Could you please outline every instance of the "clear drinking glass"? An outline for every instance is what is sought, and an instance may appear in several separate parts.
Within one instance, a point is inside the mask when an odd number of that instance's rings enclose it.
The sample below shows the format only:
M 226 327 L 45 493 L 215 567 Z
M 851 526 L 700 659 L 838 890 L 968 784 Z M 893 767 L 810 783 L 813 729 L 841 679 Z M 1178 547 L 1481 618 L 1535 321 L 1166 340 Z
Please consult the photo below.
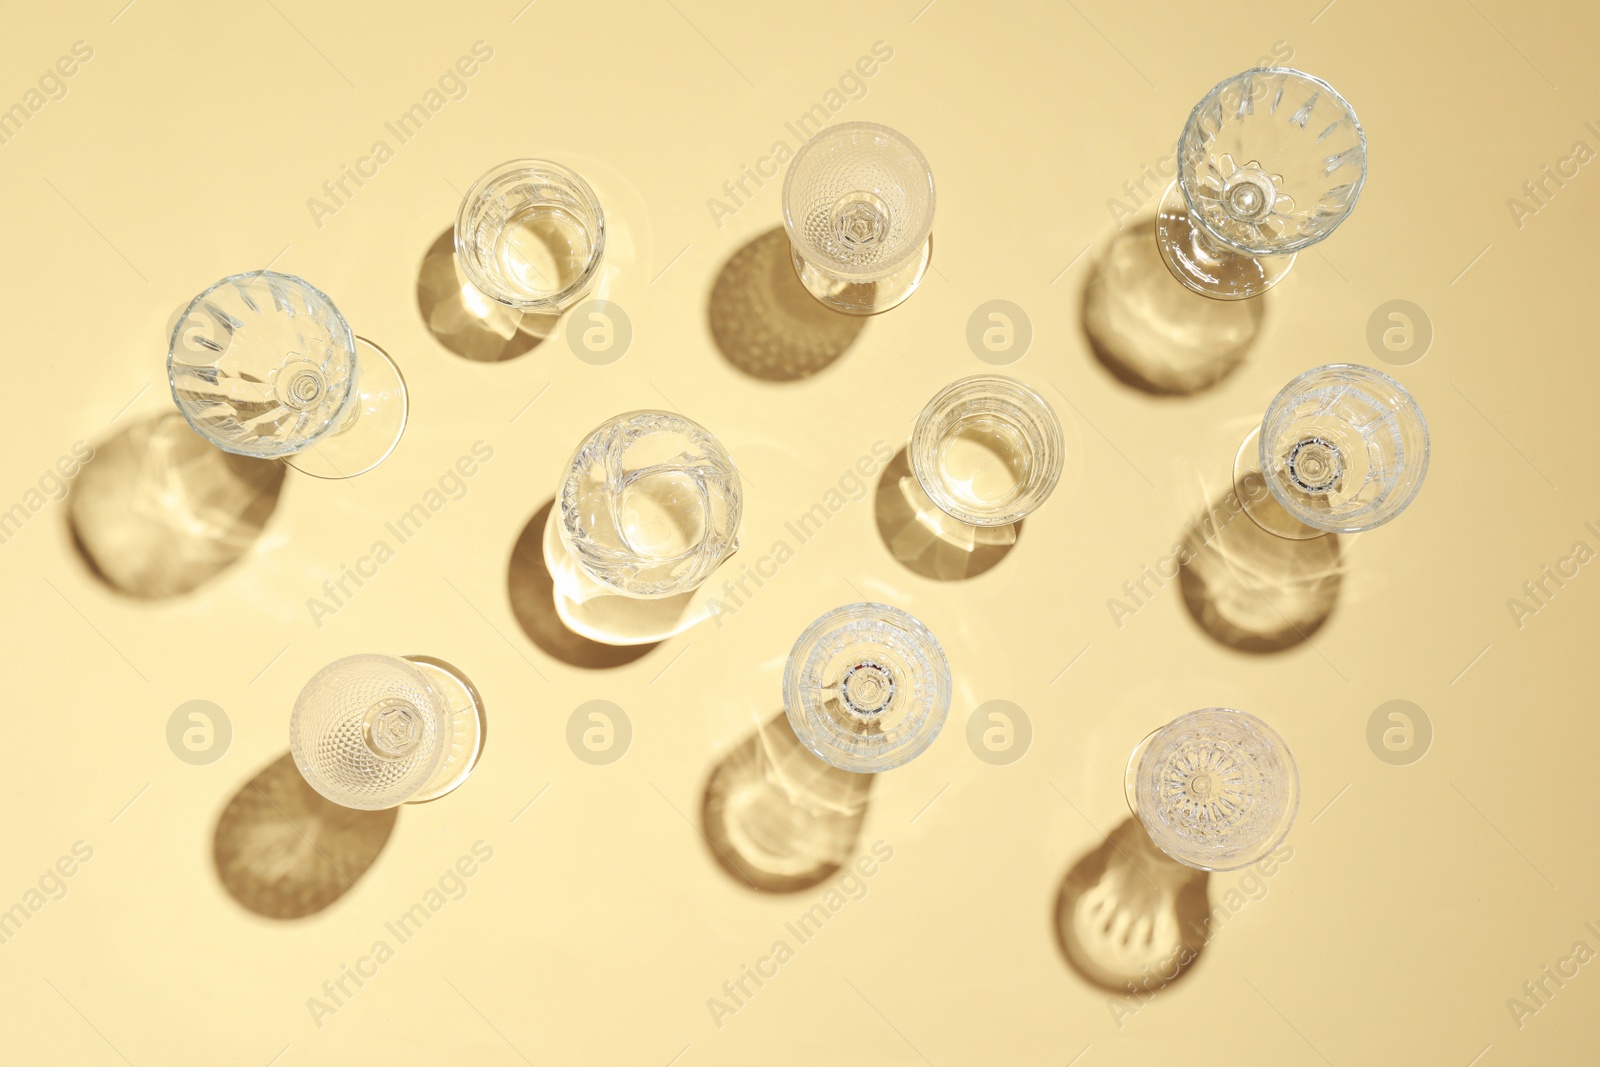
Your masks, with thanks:
M 588 291 L 600 271 L 606 240 L 605 216 L 594 190 L 576 173 L 556 163 L 538 159 L 518 159 L 497 166 L 478 179 L 463 199 L 454 228 L 457 259 L 465 278 L 483 294 L 500 303 L 523 312 L 557 313 L 575 303 Z
M 1429 462 L 1429 431 L 1418 404 L 1408 391 L 1390 376 L 1366 366 L 1332 363 L 1304 373 L 1285 386 L 1270 404 L 1260 427 L 1247 437 L 1235 462 L 1235 480 L 1247 512 L 1258 525 L 1280 536 L 1305 539 L 1326 533 L 1356 533 L 1384 524 L 1399 515 L 1419 493 Z M 1252 477 L 1262 479 L 1272 496 L 1249 492 Z
M 1295 818 L 1300 793 L 1296 764 L 1283 738 L 1259 718 L 1234 709 L 1210 708 L 1186 713 L 1147 736 L 1129 757 L 1125 787 L 1129 805 L 1159 849 L 1181 863 L 1201 870 L 1222 871 L 1242 868 L 1264 857 L 1284 839 Z
M 1242 299 L 1263 293 L 1287 274 L 1298 251 L 1326 238 L 1352 212 L 1366 177 L 1366 140 L 1353 108 L 1327 82 L 1291 68 L 1254 68 L 1220 82 L 1193 108 L 1177 147 L 1178 178 L 1167 190 L 1155 220 L 1157 241 L 1167 265 L 1184 286 L 1215 299 Z
M 627 596 L 651 599 L 675 596 L 695 589 L 738 547 L 737 532 L 742 510 L 742 487 L 734 462 L 716 438 L 696 422 L 672 413 L 642 409 L 609 419 L 584 439 L 570 459 L 558 496 L 560 542 L 589 577 Z
M 990 527 L 1013 524 L 1040 507 L 1054 489 L 1062 470 L 1064 449 L 1061 427 L 1052 407 L 1039 393 L 1012 377 L 976 374 L 947 386 L 926 405 L 915 423 L 907 456 L 918 484 L 939 509 L 969 526 Z
M 303 279 L 268 270 L 225 277 L 194 298 L 178 319 L 169 342 L 168 371 L 173 398 L 194 431 L 224 451 L 261 458 L 285 458 L 295 469 L 322 478 L 347 478 L 370 470 L 390 454 L 403 432 L 407 415 L 407 392 L 399 369 L 383 350 L 354 334 L 329 297 Z
M 948 713 L 952 692 L 948 662 L 941 646 L 924 624 L 900 609 L 876 603 L 855 603 L 831 610 L 812 623 L 798 639 L 787 660 L 783 681 L 785 709 L 791 726 L 802 743 L 823 761 L 852 772 L 875 773 L 903 765 L 926 749 L 936 738 Z
M 900 132 L 872 122 L 849 122 L 830 126 L 809 139 L 790 161 L 783 187 L 784 224 L 791 244 L 794 267 L 806 289 L 825 305 L 846 313 L 862 315 L 885 311 L 904 301 L 918 286 L 931 258 L 935 189 L 929 164 L 919 149 Z
M 450 665 L 433 657 L 357 654 L 336 661 L 319 671 L 300 692 L 290 722 L 291 755 L 305 781 L 330 801 L 354 809 L 375 810 L 434 800 L 452 791 L 465 781 L 480 755 L 486 730 L 482 698 L 467 678 Z

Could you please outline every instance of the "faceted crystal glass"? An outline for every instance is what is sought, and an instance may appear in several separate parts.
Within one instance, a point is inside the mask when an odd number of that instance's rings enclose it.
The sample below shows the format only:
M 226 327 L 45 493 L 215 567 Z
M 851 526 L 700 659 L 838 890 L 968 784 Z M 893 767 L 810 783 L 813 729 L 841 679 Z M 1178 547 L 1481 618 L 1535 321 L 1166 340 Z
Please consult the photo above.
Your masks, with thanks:
M 936 395 L 918 416 L 907 453 L 919 486 L 943 512 L 970 526 L 1001 526 L 1015 523 L 1038 508 L 1055 488 L 1063 466 L 1064 448 L 1061 426 L 1050 404 L 1029 386 L 1011 377 L 979 374 L 953 383 Z
M 1327 82 L 1291 68 L 1258 68 L 1227 78 L 1210 91 L 1193 110 L 1177 145 L 1177 180 L 1168 191 L 1157 216 L 1157 238 L 1166 263 L 1178 279 L 1193 290 L 1217 299 L 1240 299 L 1260 294 L 1283 278 L 1298 251 L 1326 238 L 1353 211 L 1366 177 L 1366 140 L 1353 108 Z
M 790 241 L 795 269 L 806 289 L 826 305 L 850 314 L 874 314 L 903 302 L 919 284 L 930 259 L 935 193 L 931 170 L 921 151 L 899 131 L 870 122 L 848 122 L 827 127 L 804 144 L 790 162 L 783 187 L 784 224 Z
M 504 305 L 526 312 L 556 313 L 576 303 L 589 290 L 599 273 L 606 242 L 605 216 L 597 196 L 582 176 L 559 164 L 540 159 L 518 159 L 497 166 L 478 179 L 463 199 L 454 228 L 457 261 L 466 279 L 484 295 Z
M 1187 713 L 1149 735 L 1135 750 L 1128 764 L 1126 787 L 1129 805 L 1159 849 L 1181 863 L 1201 870 L 1222 871 L 1248 866 L 1270 852 L 1286 837 L 1298 808 L 1299 782 L 1295 761 L 1281 736 L 1259 718 L 1234 709 L 1210 708 Z
M 586 437 L 571 457 L 559 494 L 559 534 L 563 547 L 591 578 L 631 598 L 664 598 L 691 591 L 702 583 L 737 547 L 737 533 L 742 510 L 742 489 L 737 469 L 722 444 L 701 425 L 673 413 L 643 409 L 611 418 Z
M 785 709 L 791 726 L 803 744 L 824 761 L 848 771 L 874 773 L 898 767 L 917 756 L 935 740 L 947 716 L 952 694 L 949 666 L 941 645 L 924 625 L 903 610 L 881 604 L 859 603 L 836 608 L 820 617 L 799 637 L 788 658 L 783 679 Z

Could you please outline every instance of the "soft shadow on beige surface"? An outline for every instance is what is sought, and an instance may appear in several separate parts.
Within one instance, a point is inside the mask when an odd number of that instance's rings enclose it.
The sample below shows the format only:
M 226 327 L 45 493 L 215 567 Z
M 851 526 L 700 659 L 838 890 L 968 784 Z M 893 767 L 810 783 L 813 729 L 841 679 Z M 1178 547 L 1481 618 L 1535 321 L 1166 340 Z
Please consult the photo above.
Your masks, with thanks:
M 501 362 L 517 358 L 543 343 L 555 332 L 560 316 L 519 312 L 486 297 L 462 278 L 456 266 L 453 225 L 440 234 L 424 255 L 417 280 L 417 307 L 428 330 L 440 344 L 456 355 L 475 362 Z
M 790 381 L 805 378 L 830 366 L 851 346 L 866 324 L 863 318 L 838 312 L 820 303 L 807 292 L 794 271 L 787 233 L 779 226 L 760 235 L 737 251 L 723 267 L 712 288 L 708 311 L 711 332 L 719 350 L 734 367 L 753 377 L 770 381 Z
M 1265 297 L 1232 301 L 1214 300 L 1189 290 L 1173 276 L 1163 261 L 1155 236 L 1154 219 L 1146 217 L 1135 221 L 1112 237 L 1092 266 L 1083 291 L 1081 323 L 1092 352 L 1103 367 L 1124 384 L 1156 396 L 1189 396 L 1213 387 L 1236 370 L 1259 335 L 1265 314 Z
M 640 659 L 659 644 L 610 645 L 593 640 L 570 630 L 560 618 L 555 603 L 555 584 L 543 552 L 545 529 L 555 502 L 553 497 L 537 511 L 521 533 L 512 551 L 508 571 L 508 593 L 513 613 L 524 633 L 543 651 L 569 665 L 590 669 L 606 669 L 624 665 Z
M 897 561 L 917 575 L 940 581 L 955 581 L 976 577 L 995 567 L 1011 551 L 1021 534 L 1023 520 L 1001 527 L 972 527 L 942 512 L 917 482 L 910 468 L 905 447 L 898 451 L 881 474 L 874 498 L 875 523 L 883 544 Z
M 1058 945 L 1071 968 L 1088 983 L 1113 993 L 1152 992 L 1167 987 L 1185 976 L 1205 946 L 1208 911 L 1208 873 L 1181 865 L 1158 849 L 1135 817 L 1129 817 L 1098 845 L 1075 863 L 1061 884 L 1055 907 L 1054 924 Z
M 396 823 L 398 809 L 360 812 L 328 801 L 306 784 L 287 752 L 246 783 L 220 814 L 214 835 L 213 858 L 217 874 L 228 894 L 247 910 L 268 918 L 288 920 L 305 918 L 326 908 L 352 889 L 382 852 Z
M 1237 491 L 1230 490 L 1191 523 L 1182 539 L 1186 560 L 1179 567 L 1181 595 L 1191 616 L 1205 633 L 1224 645 L 1242 652 L 1269 653 L 1284 651 L 1305 642 L 1325 624 L 1337 604 L 1341 582 L 1341 551 L 1337 534 L 1325 534 L 1305 540 L 1287 539 L 1266 531 L 1243 510 Z M 1263 494 L 1263 502 L 1252 506 L 1280 510 L 1275 501 Z
M 287 469 L 284 463 L 231 454 L 212 447 L 191 429 L 179 414 L 169 413 L 140 420 L 95 447 L 95 460 L 85 466 L 72 487 L 67 510 L 68 528 L 79 555 L 94 574 L 113 590 L 140 599 L 172 598 L 191 592 L 236 563 L 255 544 L 278 504 Z
M 836 873 L 853 854 L 866 813 L 874 775 L 845 771 L 823 762 L 801 744 L 781 711 L 746 738 L 712 768 L 705 789 L 702 807 L 702 831 L 716 861 L 737 881 L 759 891 L 771 893 L 795 892 L 818 884 Z

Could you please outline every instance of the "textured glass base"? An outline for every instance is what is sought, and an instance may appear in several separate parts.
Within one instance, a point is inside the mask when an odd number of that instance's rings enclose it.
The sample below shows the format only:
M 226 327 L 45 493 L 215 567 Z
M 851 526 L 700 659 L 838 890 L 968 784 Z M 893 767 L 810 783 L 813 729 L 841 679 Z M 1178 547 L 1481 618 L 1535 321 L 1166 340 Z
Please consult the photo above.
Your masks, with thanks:
M 289 466 L 309 476 L 325 479 L 344 479 L 370 471 L 390 455 L 402 436 L 408 416 L 408 397 L 404 378 L 394 360 L 375 344 L 363 338 L 356 337 L 357 394 L 341 426 L 286 459 Z
M 1259 461 L 1259 446 L 1260 428 L 1256 427 L 1246 436 L 1234 460 L 1233 476 L 1234 488 L 1248 516 L 1262 529 L 1278 537 L 1295 540 L 1308 540 L 1323 536 L 1327 531 L 1309 526 L 1286 511 L 1269 490 Z
M 931 234 L 920 252 L 904 266 L 885 277 L 869 282 L 856 282 L 842 280 L 816 267 L 791 248 L 794 269 L 804 287 L 819 301 L 835 310 L 854 315 L 872 315 L 886 311 L 905 301 L 919 285 L 931 261 L 932 239 Z
M 1218 300 L 1241 300 L 1260 295 L 1278 283 L 1291 269 L 1296 255 L 1254 257 L 1222 247 L 1192 221 L 1178 184 L 1175 180 L 1168 187 L 1158 209 L 1155 226 L 1156 239 L 1164 262 L 1175 277 L 1193 292 Z
M 481 755 L 486 735 L 486 717 L 482 698 L 471 682 L 455 668 L 444 661 L 425 655 L 403 656 L 424 675 L 452 716 L 453 731 L 443 760 L 427 782 L 404 803 L 417 804 L 435 800 L 455 790 L 468 778 Z

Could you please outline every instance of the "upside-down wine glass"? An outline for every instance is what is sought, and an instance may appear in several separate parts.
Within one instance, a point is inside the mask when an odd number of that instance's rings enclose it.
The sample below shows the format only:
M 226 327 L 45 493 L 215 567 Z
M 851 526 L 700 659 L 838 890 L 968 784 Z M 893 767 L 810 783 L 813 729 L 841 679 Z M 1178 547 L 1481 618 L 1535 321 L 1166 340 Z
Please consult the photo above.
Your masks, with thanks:
M 1297 252 L 1329 236 L 1354 208 L 1366 176 L 1366 140 L 1354 110 L 1327 82 L 1291 68 L 1254 68 L 1220 82 L 1193 108 L 1177 146 L 1177 179 L 1167 188 L 1156 217 L 1156 237 L 1164 260 L 1177 279 L 1198 294 L 1230 301 L 1256 296 L 1275 285 L 1290 270 Z
M 408 405 L 405 383 L 396 364 L 380 347 L 355 335 L 328 296 L 301 278 L 269 270 L 227 276 L 196 296 L 178 318 L 169 342 L 168 377 L 177 407 L 195 431 L 223 451 L 265 459 L 283 458 L 298 471 L 320 478 L 348 478 L 372 469 L 392 452 L 405 428 Z
M 1259 526 L 1278 536 L 1302 540 L 1328 533 L 1357 533 L 1384 524 L 1399 515 L 1419 493 L 1429 462 L 1429 432 L 1419 406 L 1410 393 L 1393 378 L 1370 367 L 1348 364 L 1331 364 L 1308 371 L 1288 383 L 1271 402 L 1260 426 L 1247 436 L 1235 460 L 1234 483 L 1246 511 Z M 1258 491 L 1263 480 L 1270 496 Z
M 790 161 L 783 185 L 784 224 L 790 241 L 794 267 L 804 287 L 823 304 L 848 314 L 867 315 L 886 311 L 904 301 L 919 285 L 931 258 L 935 190 L 930 166 L 918 147 L 896 130 L 870 122 L 847 122 L 826 128 L 807 141 Z
M 304 687 L 295 704 L 290 723 L 291 755 L 305 782 L 330 801 L 352 809 L 375 810 L 438 799 L 460 786 L 473 770 L 487 735 L 483 701 L 470 681 L 451 665 L 432 657 L 359 654 L 340 659 L 319 671 Z
M 783 681 L 784 703 L 789 722 L 799 740 L 823 761 L 850 772 L 875 773 L 898 767 L 920 754 L 935 740 L 947 716 L 952 693 L 948 661 L 936 638 L 921 622 L 899 608 L 873 603 L 856 603 L 833 609 L 816 620 L 800 635 L 787 660 Z
M 1295 818 L 1300 793 L 1296 763 L 1282 737 L 1262 720 L 1235 709 L 1210 708 L 1187 713 L 1151 733 L 1134 749 L 1127 767 L 1125 786 L 1128 805 L 1159 849 L 1179 862 L 1200 870 L 1223 871 L 1244 867 L 1266 856 L 1285 838 Z

